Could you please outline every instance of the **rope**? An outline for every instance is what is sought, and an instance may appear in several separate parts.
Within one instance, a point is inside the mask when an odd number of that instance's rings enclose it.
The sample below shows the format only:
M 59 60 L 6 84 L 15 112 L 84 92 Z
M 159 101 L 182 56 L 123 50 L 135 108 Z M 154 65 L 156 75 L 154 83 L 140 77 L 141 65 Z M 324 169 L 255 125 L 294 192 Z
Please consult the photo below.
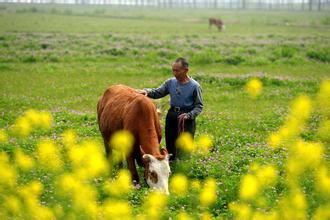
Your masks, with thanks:
M 183 132 L 184 132 L 184 123 L 185 119 L 182 117 L 183 118 L 179 118 L 178 125 L 178 135 Z

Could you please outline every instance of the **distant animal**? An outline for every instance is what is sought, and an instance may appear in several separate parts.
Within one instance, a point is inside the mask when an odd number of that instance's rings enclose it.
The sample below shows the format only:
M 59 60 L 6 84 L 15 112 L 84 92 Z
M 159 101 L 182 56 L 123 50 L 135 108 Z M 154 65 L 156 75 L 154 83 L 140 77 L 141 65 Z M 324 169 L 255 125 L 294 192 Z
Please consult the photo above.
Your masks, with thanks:
M 211 18 L 209 20 L 209 27 L 210 29 L 212 25 L 215 25 L 218 29 L 220 31 L 225 30 L 225 26 L 224 23 L 221 19 Z
M 135 160 L 144 167 L 144 179 L 150 187 L 155 188 L 168 194 L 168 180 L 171 172 L 169 164 L 169 156 L 166 149 L 160 149 L 161 134 L 161 130 L 159 118 L 155 105 L 149 98 L 137 92 L 133 89 L 124 85 L 113 85 L 106 90 L 99 100 L 97 107 L 98 120 L 99 128 L 103 138 L 106 152 L 108 156 L 111 154 L 111 146 L 109 146 L 109 140 L 116 131 L 125 130 L 131 132 L 135 139 L 132 152 L 126 158 L 129 171 L 131 173 L 133 182 L 136 187 L 140 186 L 139 181 L 139 177 L 136 169 Z

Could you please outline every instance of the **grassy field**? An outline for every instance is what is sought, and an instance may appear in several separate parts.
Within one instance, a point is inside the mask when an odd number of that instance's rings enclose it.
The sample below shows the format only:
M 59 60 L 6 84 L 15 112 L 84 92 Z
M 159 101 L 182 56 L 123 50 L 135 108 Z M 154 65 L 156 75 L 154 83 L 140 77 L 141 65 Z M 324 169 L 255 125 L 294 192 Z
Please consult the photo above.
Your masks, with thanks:
M 176 57 L 183 56 L 188 58 L 191 67 L 190 75 L 202 85 L 205 105 L 203 113 L 197 120 L 197 135 L 208 134 L 214 138 L 214 149 L 205 156 L 193 156 L 172 166 L 173 173 L 183 172 L 190 178 L 204 179 L 213 176 L 218 182 L 218 199 L 209 211 L 215 216 L 232 217 L 228 210 L 228 204 L 238 199 L 238 192 L 241 175 L 247 172 L 250 162 L 273 163 L 281 168 L 284 156 L 281 151 L 272 151 L 267 147 L 266 140 L 270 133 L 278 129 L 286 117 L 291 101 L 300 94 L 307 94 L 313 98 L 318 90 L 321 81 L 330 78 L 330 16 L 325 12 L 274 12 L 195 10 L 157 10 L 92 6 L 18 5 L 0 4 L 0 128 L 7 129 L 24 110 L 32 108 L 51 111 L 55 121 L 52 131 L 36 133 L 26 139 L 2 145 L 1 151 L 11 152 L 19 146 L 27 153 L 31 152 L 36 141 L 42 136 L 49 136 L 57 140 L 65 129 L 74 129 L 81 139 L 94 138 L 101 142 L 96 119 L 96 105 L 98 98 L 110 84 L 125 84 L 135 88 L 151 88 L 159 86 L 162 82 L 171 76 L 171 64 Z M 254 76 L 259 77 L 263 84 L 263 94 L 257 99 L 252 99 L 245 93 L 244 86 L 249 78 Z M 194 205 L 189 202 L 189 198 L 170 200 L 167 216 L 171 216 L 183 209 L 192 214 L 196 211 Z M 227 26 L 223 33 L 208 28 L 208 17 L 221 17 Z M 129 195 L 131 203 L 138 211 L 146 188 L 144 188 Z M 305 139 L 312 140 L 316 137 L 313 131 L 321 119 L 316 114 L 310 121 L 311 131 L 304 134 Z M 168 106 L 168 98 L 154 101 L 163 112 L 162 126 Z M 309 213 L 313 212 L 321 201 L 309 196 L 311 204 L 308 208 Z M 42 200 L 52 205 L 51 189 L 46 188 Z M 281 190 L 277 189 L 270 193 L 273 200 Z M 37 177 L 42 181 L 47 181 L 41 177 Z

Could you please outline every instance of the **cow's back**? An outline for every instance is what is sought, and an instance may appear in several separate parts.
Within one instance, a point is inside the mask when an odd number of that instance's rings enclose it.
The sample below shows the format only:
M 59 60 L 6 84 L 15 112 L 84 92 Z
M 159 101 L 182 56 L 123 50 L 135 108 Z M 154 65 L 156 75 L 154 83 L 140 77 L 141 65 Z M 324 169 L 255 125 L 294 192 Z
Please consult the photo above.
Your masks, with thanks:
M 108 88 L 100 99 L 97 107 L 99 127 L 102 135 L 105 142 L 108 142 L 112 134 L 117 131 L 124 129 L 130 131 L 134 136 L 136 141 L 141 141 L 141 139 L 146 139 L 145 136 L 148 136 L 148 140 L 153 141 L 152 145 L 156 147 L 160 141 L 161 135 L 160 125 L 158 115 L 155 106 L 150 99 L 143 95 L 138 93 L 133 89 L 127 86 L 121 85 L 115 85 Z M 158 138 L 150 138 L 150 135 Z M 149 131 L 148 135 L 143 133 Z

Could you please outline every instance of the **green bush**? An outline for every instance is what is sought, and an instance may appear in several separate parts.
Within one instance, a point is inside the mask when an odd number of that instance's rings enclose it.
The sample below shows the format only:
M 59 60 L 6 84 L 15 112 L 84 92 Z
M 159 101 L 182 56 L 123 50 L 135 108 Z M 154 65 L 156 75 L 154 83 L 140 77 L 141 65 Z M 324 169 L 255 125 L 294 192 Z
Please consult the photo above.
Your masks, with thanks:
M 23 57 L 21 59 L 22 62 L 27 63 L 33 63 L 37 62 L 37 58 L 35 56 L 31 55 Z
M 238 65 L 245 61 L 244 57 L 240 55 L 236 54 L 232 55 L 228 57 L 227 56 L 224 60 L 225 63 L 232 65 Z
M 291 58 L 297 53 L 297 49 L 295 47 L 287 45 L 285 45 L 275 48 L 274 52 L 272 53 L 278 58 Z
M 321 49 L 312 49 L 307 52 L 306 56 L 310 59 L 316 60 L 322 62 L 330 62 L 330 48 L 323 48 Z

